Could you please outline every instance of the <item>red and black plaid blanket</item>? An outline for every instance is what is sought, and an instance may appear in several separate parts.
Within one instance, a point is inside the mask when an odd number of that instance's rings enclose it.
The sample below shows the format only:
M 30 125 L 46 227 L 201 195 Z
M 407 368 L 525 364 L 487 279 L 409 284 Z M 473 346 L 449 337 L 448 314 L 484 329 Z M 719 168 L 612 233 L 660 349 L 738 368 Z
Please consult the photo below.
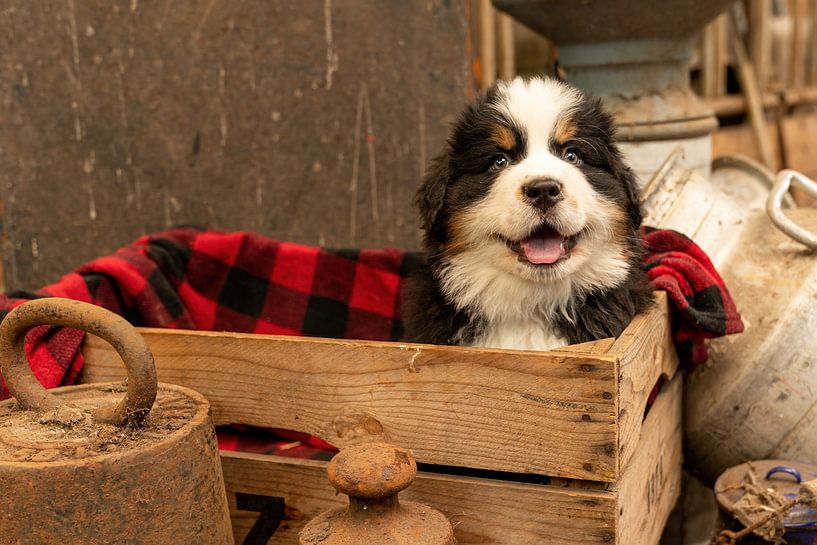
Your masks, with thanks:
M 647 250 L 644 260 L 653 289 L 666 291 L 674 309 L 673 339 L 682 362 L 690 364 L 701 364 L 707 362 L 708 354 L 704 339 L 742 332 L 744 325 L 724 282 L 703 250 L 687 237 L 675 231 L 654 229 L 646 226 L 640 230 Z
M 380 340 L 397 340 L 401 337 L 400 304 L 401 285 L 420 258 L 415 254 L 392 249 L 372 250 L 331 250 L 278 241 L 248 232 L 229 233 L 181 227 L 141 238 L 112 255 L 92 260 L 56 282 L 33 293 L 16 292 L 0 296 L 0 317 L 25 300 L 39 297 L 58 296 L 93 303 L 122 315 L 136 326 Z M 646 261 L 653 286 L 668 292 L 676 311 L 674 337 L 681 356 L 686 362 L 701 363 L 707 357 L 704 339 L 742 331 L 743 326 L 729 293 L 708 258 L 691 240 L 675 232 L 644 228 L 642 234 L 648 250 Z M 80 348 L 84 333 L 66 328 L 45 326 L 34 329 L 28 336 L 26 345 L 30 364 L 39 380 L 47 387 L 72 384 L 83 364 Z M 296 440 L 283 440 L 280 445 L 319 448 L 325 444 L 300 437 Z M 223 447 L 230 447 L 235 437 L 226 432 L 219 435 Z M 8 390 L 0 379 L 0 400 L 8 397 Z

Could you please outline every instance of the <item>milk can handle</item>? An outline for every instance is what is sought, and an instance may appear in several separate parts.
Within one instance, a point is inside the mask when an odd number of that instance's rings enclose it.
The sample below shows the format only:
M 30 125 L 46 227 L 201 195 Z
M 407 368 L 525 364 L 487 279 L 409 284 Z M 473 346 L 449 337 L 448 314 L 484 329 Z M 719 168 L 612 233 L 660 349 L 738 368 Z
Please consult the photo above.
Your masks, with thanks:
M 788 169 L 780 171 L 777 175 L 773 186 L 766 203 L 766 210 L 773 223 L 784 233 L 813 250 L 817 250 L 817 235 L 806 229 L 796 224 L 783 213 L 781 208 L 782 202 L 792 183 L 796 182 L 799 186 L 812 195 L 817 197 L 817 183 L 798 172 Z
M 149 413 L 156 397 L 157 379 L 153 357 L 140 334 L 123 318 L 103 308 L 87 303 L 61 298 L 43 298 L 26 302 L 12 310 L 0 324 L 0 371 L 11 393 L 23 408 L 44 412 L 65 404 L 40 385 L 27 363 L 25 352 L 25 335 L 31 328 L 41 325 L 57 325 L 79 329 L 97 336 L 110 343 L 124 361 L 127 372 L 127 392 L 125 398 L 117 404 L 96 409 L 91 413 L 95 421 L 121 426 L 141 424 Z

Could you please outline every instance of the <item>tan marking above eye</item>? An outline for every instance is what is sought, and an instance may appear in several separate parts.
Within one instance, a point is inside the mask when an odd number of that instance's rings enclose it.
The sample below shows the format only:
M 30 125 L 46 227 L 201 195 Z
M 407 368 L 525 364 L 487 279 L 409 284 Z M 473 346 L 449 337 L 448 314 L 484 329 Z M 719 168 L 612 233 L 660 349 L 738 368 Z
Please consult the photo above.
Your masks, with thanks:
M 515 137 L 512 131 L 508 128 L 502 125 L 493 125 L 491 132 L 491 141 L 499 147 L 507 151 L 511 150 L 515 147 L 516 143 Z
M 559 120 L 555 128 L 554 135 L 555 140 L 559 145 L 563 145 L 570 140 L 575 137 L 578 131 L 578 127 L 573 123 L 573 119 L 571 115 L 563 115 Z

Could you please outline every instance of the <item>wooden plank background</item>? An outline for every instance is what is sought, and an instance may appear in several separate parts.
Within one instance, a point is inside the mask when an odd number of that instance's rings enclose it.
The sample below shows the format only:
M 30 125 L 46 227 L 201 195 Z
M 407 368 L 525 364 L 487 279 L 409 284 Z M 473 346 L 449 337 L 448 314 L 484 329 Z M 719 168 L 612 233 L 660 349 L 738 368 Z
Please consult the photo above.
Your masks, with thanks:
M 148 232 L 185 224 L 232 230 L 251 230 L 286 240 L 332 247 L 418 247 L 419 219 L 411 201 L 429 160 L 441 151 L 451 123 L 474 88 L 470 66 L 472 45 L 465 2 L 445 0 L 290 1 L 4 0 L 0 14 L 0 195 L 4 209 L 2 218 L 3 252 L 7 289 L 36 289 L 88 260 L 106 254 Z

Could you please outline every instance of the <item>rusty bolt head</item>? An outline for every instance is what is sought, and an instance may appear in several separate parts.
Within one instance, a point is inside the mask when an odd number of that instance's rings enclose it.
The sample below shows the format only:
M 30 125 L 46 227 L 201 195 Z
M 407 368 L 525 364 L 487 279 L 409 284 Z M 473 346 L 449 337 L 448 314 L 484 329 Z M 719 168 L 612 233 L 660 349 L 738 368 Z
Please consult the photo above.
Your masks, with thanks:
M 336 455 L 329 464 L 327 472 L 330 481 L 336 490 L 353 498 L 369 500 L 379 500 L 396 494 L 409 486 L 415 478 L 417 471 L 415 459 L 408 450 L 383 443 L 366 443 L 346 448 Z

